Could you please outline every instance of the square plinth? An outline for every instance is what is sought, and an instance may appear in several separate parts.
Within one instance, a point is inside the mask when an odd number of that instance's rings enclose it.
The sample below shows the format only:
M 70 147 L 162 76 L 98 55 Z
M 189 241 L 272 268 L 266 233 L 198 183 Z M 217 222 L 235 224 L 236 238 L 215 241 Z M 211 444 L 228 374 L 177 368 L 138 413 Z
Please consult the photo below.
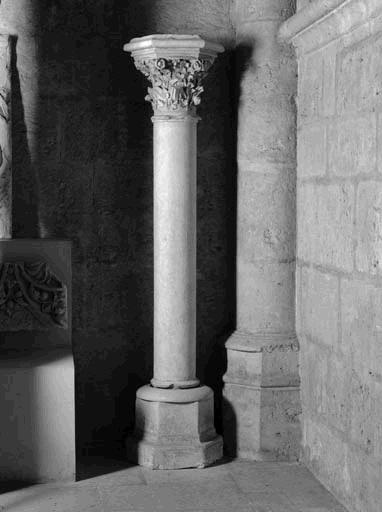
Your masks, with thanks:
M 213 394 L 211 393 L 201 399 L 194 401 L 182 403 L 174 403 L 162 401 L 150 401 L 137 397 L 136 404 L 136 424 L 134 434 L 126 440 L 127 453 L 129 460 L 153 469 L 176 469 L 196 467 L 202 468 L 211 464 L 223 456 L 223 445 L 222 438 L 216 434 L 213 419 Z M 166 392 L 171 396 L 171 389 Z

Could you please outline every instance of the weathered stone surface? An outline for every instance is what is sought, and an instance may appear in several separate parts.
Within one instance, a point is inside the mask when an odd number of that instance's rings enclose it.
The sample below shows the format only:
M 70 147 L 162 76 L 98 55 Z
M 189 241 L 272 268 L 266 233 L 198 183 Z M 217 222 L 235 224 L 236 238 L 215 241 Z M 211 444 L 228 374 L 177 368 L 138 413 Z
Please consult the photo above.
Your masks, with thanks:
M 376 119 L 374 115 L 368 115 L 363 117 L 357 116 L 351 119 L 347 118 L 333 123 L 330 127 L 328 133 L 328 169 L 331 174 L 344 177 L 358 174 L 371 173 L 375 172 L 376 158 Z
M 222 457 L 222 440 L 216 434 L 213 424 L 213 393 L 209 389 L 209 394 L 199 400 L 190 401 L 186 400 L 183 404 L 181 399 L 175 404 L 170 398 L 168 402 L 158 400 L 154 401 L 144 399 L 137 396 L 136 407 L 136 421 L 134 435 L 126 439 L 127 453 L 129 460 L 154 469 L 178 469 L 192 467 L 206 467 Z M 184 395 L 195 390 L 179 390 Z M 171 395 L 171 390 L 164 390 L 164 394 Z
M 294 331 L 294 305 L 290 298 L 294 291 L 294 263 L 261 263 L 251 264 L 243 262 L 239 259 L 237 265 L 237 292 L 238 296 L 237 317 L 238 327 L 254 332 L 268 330 L 286 332 Z
M 224 389 L 224 437 L 226 449 L 229 454 L 246 459 L 257 460 L 296 460 L 299 456 L 299 446 L 300 426 L 299 422 L 300 408 L 299 390 L 286 388 L 267 388 L 242 386 L 226 383 Z
M 337 348 L 339 323 L 338 317 L 339 313 L 339 281 L 337 277 L 320 272 L 313 268 L 309 269 L 303 267 L 301 284 L 303 291 L 303 296 L 298 306 L 301 310 L 302 320 L 302 331 L 308 335 L 313 339 L 330 347 L 334 350 Z
M 378 63 L 377 55 L 381 51 L 382 43 L 382 37 L 377 34 L 374 38 L 369 38 L 362 42 L 344 49 L 338 56 L 338 75 L 337 98 L 337 109 L 339 113 L 347 112 L 357 110 L 370 110 L 381 105 L 382 99 L 382 75 Z
M 301 336 L 301 388 L 302 404 L 304 404 L 305 412 L 304 422 L 311 417 L 321 417 L 325 415 L 327 406 L 326 395 L 326 386 L 328 371 L 328 354 L 317 346 L 304 336 Z M 304 423 L 303 430 L 306 430 L 306 423 Z
M 354 190 L 353 185 L 346 183 L 341 184 L 321 185 L 302 185 L 297 195 L 298 199 L 298 225 L 299 239 L 297 244 L 299 257 L 307 261 L 311 261 L 318 264 L 331 266 L 348 271 L 353 270 L 353 230 L 354 208 Z
M 381 44 L 380 25 L 375 17 L 382 7 L 372 0 L 331 1 L 325 2 L 298 2 L 299 14 L 284 24 L 280 33 L 293 38 L 299 58 L 299 121 L 298 146 L 300 158 L 298 166 L 297 249 L 299 259 L 297 307 L 298 330 L 301 347 L 301 387 L 303 411 L 303 440 L 304 460 L 325 485 L 352 510 L 379 512 L 381 500 L 380 484 L 382 463 L 380 448 L 379 402 L 382 356 L 382 339 L 380 265 L 381 184 L 378 175 L 381 164 L 379 108 L 381 103 L 381 75 L 377 57 Z M 327 130 L 327 146 L 320 145 L 323 155 L 314 146 L 314 138 L 304 135 L 314 128 Z M 327 174 L 319 174 L 319 169 L 326 160 L 328 167 Z M 301 162 L 311 157 L 312 162 L 302 167 Z M 313 172 L 307 176 L 307 168 Z
M 381 369 L 379 365 L 381 359 L 381 355 L 378 349 L 379 342 L 377 329 L 381 322 L 381 314 L 380 309 L 382 302 L 382 291 L 380 287 L 360 281 L 345 279 L 341 281 L 341 298 L 342 348 L 347 355 L 353 357 L 353 367 L 361 374 L 368 375 L 381 374 Z
M 320 124 L 313 124 L 309 125 L 304 125 L 299 129 L 297 139 L 297 158 L 299 173 L 299 178 L 322 176 L 326 174 L 326 130 L 324 125 Z
M 233 384 L 251 386 L 278 387 L 298 386 L 300 382 L 298 360 L 299 362 L 299 346 L 294 334 L 259 332 L 254 333 L 242 331 L 235 331 L 226 342 L 227 356 L 227 370 L 223 378 L 224 381 Z
M 298 107 L 297 112 L 299 123 L 316 118 L 317 118 L 322 111 L 322 90 L 323 84 L 322 80 L 323 70 L 323 57 L 321 52 L 317 52 L 312 55 L 306 56 L 299 60 L 298 68 L 299 72 L 297 103 Z
M 304 424 L 303 440 L 304 458 L 309 468 L 315 473 L 319 473 L 321 479 L 330 490 L 340 499 L 344 501 L 351 491 L 352 487 L 351 474 L 353 462 L 350 457 L 350 452 L 348 444 L 342 440 L 338 434 L 323 423 L 309 417 L 304 417 Z
M 241 199 L 238 205 L 238 249 L 241 259 L 249 263 L 268 259 L 282 261 L 294 258 L 295 230 L 295 195 L 294 172 L 288 168 L 272 172 L 272 166 L 263 165 L 264 172 L 241 171 L 238 176 L 238 193 Z
M 374 181 L 359 183 L 357 194 L 356 231 L 356 238 L 357 242 L 356 251 L 356 266 L 359 271 L 368 273 L 373 275 L 381 273 L 382 265 L 382 259 L 381 255 L 382 247 L 382 183 Z

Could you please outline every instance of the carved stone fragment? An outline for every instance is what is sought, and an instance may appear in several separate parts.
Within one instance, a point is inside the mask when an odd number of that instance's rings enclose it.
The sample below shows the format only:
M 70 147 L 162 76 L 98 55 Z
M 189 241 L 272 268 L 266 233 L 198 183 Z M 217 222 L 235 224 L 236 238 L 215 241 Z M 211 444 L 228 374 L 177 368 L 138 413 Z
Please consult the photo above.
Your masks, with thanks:
M 67 301 L 67 288 L 53 273 L 45 262 L 38 261 L 32 263 L 20 262 L 4 263 L 0 264 L 0 331 L 34 330 L 45 330 L 53 327 L 68 328 Z

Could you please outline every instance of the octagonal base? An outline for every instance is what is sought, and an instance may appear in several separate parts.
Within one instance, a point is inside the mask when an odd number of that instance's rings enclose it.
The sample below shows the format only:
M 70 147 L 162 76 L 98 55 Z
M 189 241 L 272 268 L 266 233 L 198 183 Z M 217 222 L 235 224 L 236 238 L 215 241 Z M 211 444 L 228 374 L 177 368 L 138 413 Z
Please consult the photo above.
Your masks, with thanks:
M 201 468 L 211 464 L 223 456 L 223 445 L 221 437 L 216 434 L 213 421 L 213 394 L 211 389 L 205 386 L 184 390 L 162 390 L 158 393 L 156 389 L 145 386 L 137 391 L 136 410 L 136 425 L 134 434 L 126 440 L 127 453 L 129 460 L 153 469 L 177 469 L 195 467 Z

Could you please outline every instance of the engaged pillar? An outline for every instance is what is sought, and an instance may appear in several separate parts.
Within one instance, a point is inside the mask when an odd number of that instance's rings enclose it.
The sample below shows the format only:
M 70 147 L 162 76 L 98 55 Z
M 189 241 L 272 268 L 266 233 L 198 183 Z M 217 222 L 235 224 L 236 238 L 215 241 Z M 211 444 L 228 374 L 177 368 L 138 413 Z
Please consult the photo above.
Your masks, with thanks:
M 237 0 L 232 3 L 236 32 L 236 58 L 239 84 L 237 147 L 237 310 L 236 330 L 227 341 L 227 371 L 224 377 L 225 384 L 223 392 L 224 438 L 226 450 L 231 455 L 254 460 L 297 459 L 300 451 L 299 397 L 298 344 L 295 332 L 294 289 L 295 247 L 295 138 L 296 126 L 294 99 L 296 88 L 296 66 L 293 53 L 289 47 L 277 43 L 277 31 L 282 20 L 293 14 L 293 2 L 282 0 L 265 2 L 261 0 Z
M 215 431 L 213 421 L 213 394 L 210 388 L 200 385 L 195 373 L 196 355 L 196 130 L 198 119 L 196 109 L 203 91 L 202 80 L 218 53 L 224 50 L 220 45 L 208 42 L 195 35 L 155 35 L 134 39 L 123 48 L 132 53 L 136 66 L 151 82 L 146 99 L 153 105 L 154 145 L 154 376 L 150 385 L 140 388 L 137 393 L 135 435 L 127 440 L 128 456 L 140 464 L 154 468 L 169 469 L 189 467 L 202 467 L 222 457 L 222 441 Z

